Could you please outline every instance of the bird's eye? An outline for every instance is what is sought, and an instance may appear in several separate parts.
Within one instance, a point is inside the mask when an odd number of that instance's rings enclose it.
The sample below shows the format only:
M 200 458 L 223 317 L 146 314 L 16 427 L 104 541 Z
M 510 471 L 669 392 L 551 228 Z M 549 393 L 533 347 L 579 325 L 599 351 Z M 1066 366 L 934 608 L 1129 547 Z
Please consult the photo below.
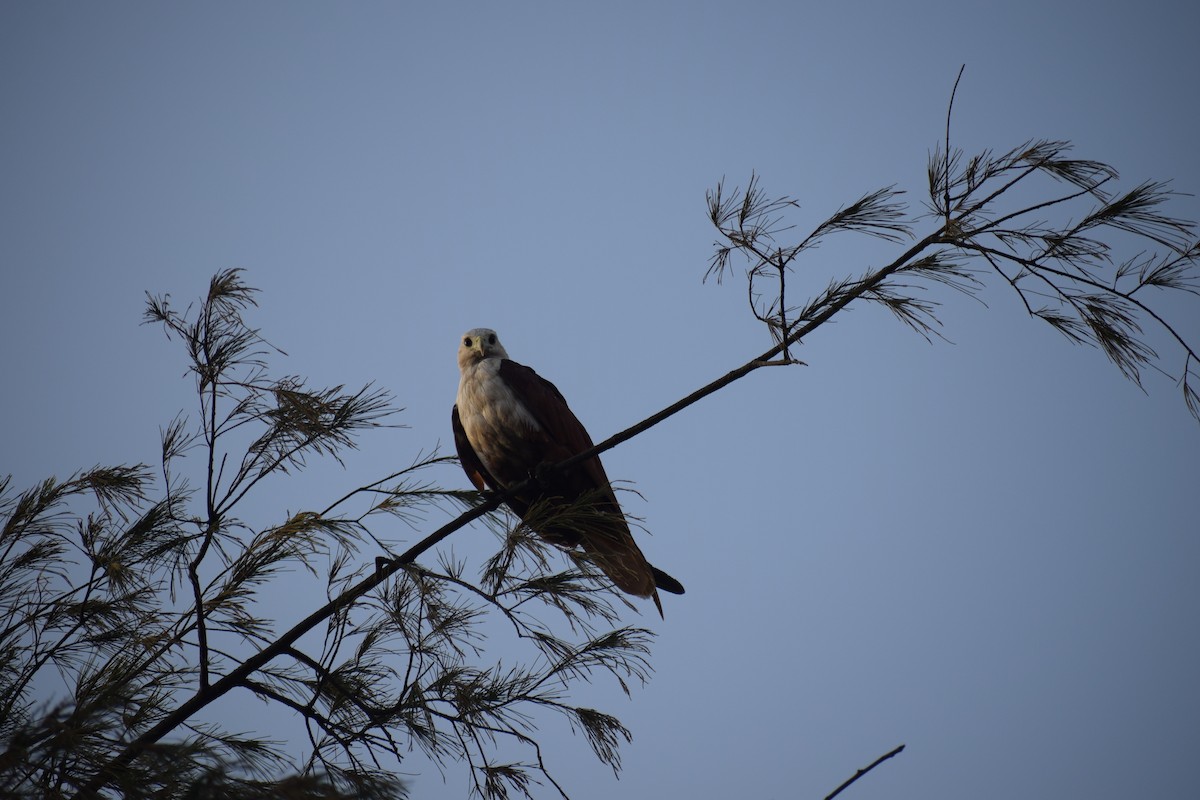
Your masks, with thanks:
M 463 342 L 464 346 L 469 348 L 472 344 L 472 341 L 470 337 L 464 337 Z
M 488 336 L 488 343 L 492 345 L 496 344 L 496 336 L 493 334 Z

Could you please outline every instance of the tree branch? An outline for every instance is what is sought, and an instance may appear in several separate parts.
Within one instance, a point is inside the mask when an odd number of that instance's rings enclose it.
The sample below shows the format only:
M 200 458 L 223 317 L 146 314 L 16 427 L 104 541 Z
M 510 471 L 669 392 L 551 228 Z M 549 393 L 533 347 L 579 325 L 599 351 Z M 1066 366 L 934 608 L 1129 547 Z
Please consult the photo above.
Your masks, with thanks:
M 897 755 L 905 749 L 905 745 L 902 744 L 891 751 L 881 756 L 865 768 L 860 769 L 830 794 L 826 796 L 825 800 L 831 800 L 856 781 L 883 762 Z

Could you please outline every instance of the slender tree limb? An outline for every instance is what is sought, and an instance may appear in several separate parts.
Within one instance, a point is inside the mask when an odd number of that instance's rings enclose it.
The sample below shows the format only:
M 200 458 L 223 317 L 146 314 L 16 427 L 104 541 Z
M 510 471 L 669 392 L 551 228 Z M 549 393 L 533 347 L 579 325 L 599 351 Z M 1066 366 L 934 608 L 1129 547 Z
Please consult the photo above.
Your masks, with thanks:
M 899 754 L 905 749 L 905 745 L 902 744 L 891 751 L 881 756 L 865 768 L 860 769 L 830 794 L 826 796 L 825 800 L 832 800 L 844 790 L 883 762 Z
M 952 114 L 954 102 L 959 84 L 966 65 L 962 64 L 956 77 L 948 104 L 945 129 L 945 155 L 944 200 L 945 213 L 944 226 L 948 228 L 951 223 L 951 203 L 950 190 L 951 184 L 950 175 L 951 161 L 950 150 Z
M 552 469 L 565 469 L 613 448 L 629 440 L 749 374 L 758 368 L 772 364 L 788 347 L 795 344 L 826 322 L 850 303 L 879 285 L 927 248 L 941 241 L 945 233 L 942 227 L 913 245 L 904 253 L 886 266 L 877 270 L 829 303 L 824 309 L 778 344 L 765 352 L 642 421 L 613 435 L 592 448 L 555 465 Z

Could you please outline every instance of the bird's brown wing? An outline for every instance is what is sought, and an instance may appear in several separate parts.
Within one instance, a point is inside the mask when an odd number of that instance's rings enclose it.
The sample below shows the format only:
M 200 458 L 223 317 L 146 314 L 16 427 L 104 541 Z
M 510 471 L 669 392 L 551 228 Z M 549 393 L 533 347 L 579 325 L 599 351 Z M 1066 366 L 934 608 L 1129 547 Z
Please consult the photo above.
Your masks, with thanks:
M 538 423 L 543 431 L 542 460 L 548 464 L 558 463 L 593 447 L 594 443 L 582 424 L 570 409 L 565 399 L 556 387 L 527 366 L 506 359 L 502 362 L 499 375 Z M 584 494 L 598 495 L 600 500 L 619 512 L 619 505 L 608 478 L 598 457 L 593 457 L 572 468 L 559 481 L 567 499 L 573 500 Z
M 590 497 L 598 514 L 592 523 L 577 523 L 580 543 L 619 589 L 634 595 L 653 598 L 658 605 L 654 576 L 648 563 L 632 537 L 608 478 L 598 457 L 593 457 L 550 479 L 547 494 L 560 496 L 568 505 Z M 550 465 L 592 448 L 593 442 L 556 387 L 528 367 L 506 359 L 501 364 L 498 374 L 541 427 L 544 461 Z

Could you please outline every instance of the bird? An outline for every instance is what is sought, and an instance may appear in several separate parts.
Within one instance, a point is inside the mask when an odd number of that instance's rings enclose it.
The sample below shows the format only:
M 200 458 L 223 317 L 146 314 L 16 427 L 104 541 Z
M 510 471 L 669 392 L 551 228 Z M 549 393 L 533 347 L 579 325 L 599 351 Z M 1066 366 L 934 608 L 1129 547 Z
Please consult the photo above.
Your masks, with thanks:
M 683 595 L 685 589 L 679 581 L 649 564 L 633 537 L 598 455 L 561 471 L 548 468 L 593 447 L 591 438 L 556 386 L 529 367 L 510 359 L 494 329 L 473 328 L 461 336 L 457 352 L 460 380 L 451 418 L 456 450 L 463 470 L 476 489 L 502 492 L 534 478 L 533 486 L 505 499 L 508 507 L 544 540 L 568 550 L 581 548 L 617 587 L 630 595 L 652 599 L 662 617 L 662 606 L 657 590 Z

